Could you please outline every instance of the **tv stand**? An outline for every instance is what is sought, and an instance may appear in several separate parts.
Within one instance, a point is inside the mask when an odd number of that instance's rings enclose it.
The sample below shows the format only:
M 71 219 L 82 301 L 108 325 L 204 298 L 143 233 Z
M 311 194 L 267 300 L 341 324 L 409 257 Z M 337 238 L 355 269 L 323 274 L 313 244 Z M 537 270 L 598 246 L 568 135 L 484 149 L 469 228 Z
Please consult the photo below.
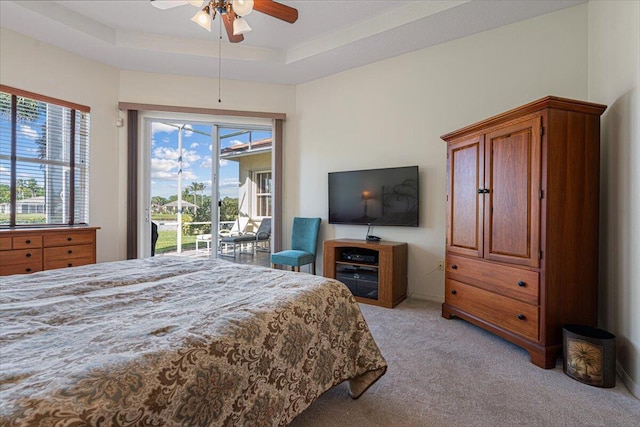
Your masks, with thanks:
M 394 307 L 406 298 L 407 288 L 407 243 L 401 242 L 377 241 L 378 242 L 352 239 L 324 240 L 323 276 L 339 280 L 347 285 L 354 295 L 355 299 L 359 302 L 390 308 Z

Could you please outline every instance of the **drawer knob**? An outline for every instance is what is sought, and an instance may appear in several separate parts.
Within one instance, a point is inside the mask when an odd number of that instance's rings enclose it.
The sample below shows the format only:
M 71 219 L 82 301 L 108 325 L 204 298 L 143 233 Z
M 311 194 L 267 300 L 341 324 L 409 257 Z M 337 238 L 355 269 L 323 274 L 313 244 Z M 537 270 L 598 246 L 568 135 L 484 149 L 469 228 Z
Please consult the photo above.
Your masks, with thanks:
M 26 244 L 30 244 L 31 242 L 31 240 L 26 240 Z
M 72 254 L 73 251 L 72 250 L 68 250 L 68 254 Z
M 517 283 L 519 287 L 525 287 L 526 285 L 527 284 L 523 281 L 518 281 Z
M 451 290 L 451 294 L 455 295 L 456 293 L 457 295 L 457 291 L 454 289 L 455 290 Z
M 451 267 L 454 271 L 455 270 L 459 267 L 455 264 L 452 264 Z
M 74 265 L 72 263 L 68 263 L 68 267 L 72 267 Z
M 26 268 L 26 272 L 31 272 L 32 269 L 30 268 Z
M 517 318 L 520 320 L 525 320 L 525 316 L 524 315 L 520 313 L 520 314 L 517 315 Z
M 67 240 L 68 241 L 72 241 L 72 237 L 68 237 Z
M 27 253 L 25 256 L 28 258 L 32 256 L 32 254 L 31 253 Z

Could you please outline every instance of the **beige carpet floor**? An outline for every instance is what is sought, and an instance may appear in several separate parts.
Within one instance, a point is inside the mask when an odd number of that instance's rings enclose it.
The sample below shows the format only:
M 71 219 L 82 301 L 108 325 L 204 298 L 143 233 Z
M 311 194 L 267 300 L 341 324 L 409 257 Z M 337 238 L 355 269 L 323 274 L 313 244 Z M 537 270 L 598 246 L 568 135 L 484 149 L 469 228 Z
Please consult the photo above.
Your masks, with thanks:
M 527 351 L 459 319 L 447 320 L 440 317 L 440 304 L 409 299 L 392 310 L 361 304 L 362 311 L 389 366 L 387 373 L 358 400 L 349 398 L 346 383 L 341 384 L 326 392 L 292 423 L 292 427 L 379 426 L 628 426 L 640 426 L 640 402 L 625 387 L 617 377 L 616 388 L 598 388 L 578 382 L 563 373 L 561 358 L 554 369 L 544 370 L 531 364 Z

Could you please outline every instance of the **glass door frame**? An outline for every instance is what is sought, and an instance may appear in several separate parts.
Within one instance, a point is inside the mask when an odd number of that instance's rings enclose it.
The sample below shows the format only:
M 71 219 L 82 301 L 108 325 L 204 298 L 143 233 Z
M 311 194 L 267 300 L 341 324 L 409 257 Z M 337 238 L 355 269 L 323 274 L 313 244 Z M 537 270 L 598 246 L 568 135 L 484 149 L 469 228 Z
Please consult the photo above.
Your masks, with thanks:
M 137 248 L 138 258 L 143 258 L 151 256 L 151 140 L 152 136 L 151 123 L 155 122 L 208 125 L 212 127 L 211 155 L 212 159 L 211 184 L 211 226 L 212 236 L 219 227 L 219 204 L 220 200 L 219 181 L 219 162 L 221 146 L 219 133 L 221 128 L 245 129 L 250 130 L 271 130 L 273 142 L 275 128 L 273 119 L 246 117 L 225 117 L 186 113 L 159 112 L 153 111 L 141 111 L 139 116 L 140 130 L 140 136 L 138 140 L 138 197 L 137 201 L 138 213 L 138 243 Z M 209 257 L 218 257 L 218 238 L 211 238 Z M 272 211 L 275 212 L 274 198 L 272 198 Z M 274 146 L 272 142 L 272 158 L 274 157 Z M 275 165 L 272 159 L 272 169 Z

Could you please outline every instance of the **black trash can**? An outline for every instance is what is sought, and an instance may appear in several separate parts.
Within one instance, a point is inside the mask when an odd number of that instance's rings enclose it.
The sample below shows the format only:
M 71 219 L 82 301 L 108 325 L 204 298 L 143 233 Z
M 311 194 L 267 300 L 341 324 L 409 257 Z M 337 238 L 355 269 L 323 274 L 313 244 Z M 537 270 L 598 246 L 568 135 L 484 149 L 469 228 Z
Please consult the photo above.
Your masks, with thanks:
M 608 388 L 615 387 L 616 374 L 615 369 L 615 336 L 607 331 L 594 327 L 578 325 L 566 325 L 563 329 L 563 369 L 564 373 L 576 380 L 589 385 Z

